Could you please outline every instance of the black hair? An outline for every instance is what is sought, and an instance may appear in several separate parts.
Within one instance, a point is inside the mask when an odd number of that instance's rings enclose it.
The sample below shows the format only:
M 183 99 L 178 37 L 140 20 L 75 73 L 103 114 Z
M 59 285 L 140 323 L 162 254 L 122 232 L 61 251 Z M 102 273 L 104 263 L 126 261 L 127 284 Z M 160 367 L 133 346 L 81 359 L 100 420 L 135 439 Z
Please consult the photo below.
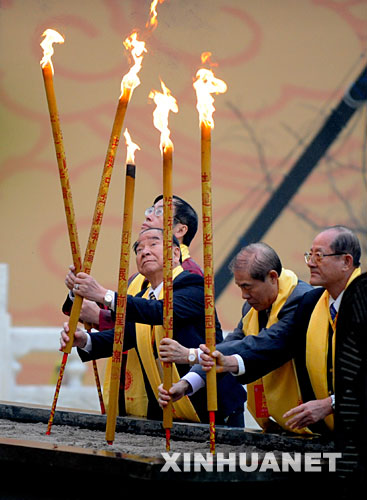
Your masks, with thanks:
M 236 270 L 246 269 L 252 278 L 257 280 L 264 281 L 266 277 L 271 270 L 275 270 L 280 277 L 282 266 L 279 256 L 272 247 L 263 242 L 259 242 L 248 245 L 240 250 L 240 251 L 233 259 L 229 267 L 232 272 Z
M 173 204 L 175 208 L 174 218 L 173 222 L 175 226 L 178 222 L 179 223 L 186 225 L 188 229 L 186 233 L 183 238 L 183 244 L 189 246 L 195 235 L 197 231 L 198 227 L 198 217 L 197 213 L 190 204 L 181 198 L 173 194 Z M 163 199 L 163 195 L 159 195 L 154 199 L 153 205 L 155 205 L 159 200 Z

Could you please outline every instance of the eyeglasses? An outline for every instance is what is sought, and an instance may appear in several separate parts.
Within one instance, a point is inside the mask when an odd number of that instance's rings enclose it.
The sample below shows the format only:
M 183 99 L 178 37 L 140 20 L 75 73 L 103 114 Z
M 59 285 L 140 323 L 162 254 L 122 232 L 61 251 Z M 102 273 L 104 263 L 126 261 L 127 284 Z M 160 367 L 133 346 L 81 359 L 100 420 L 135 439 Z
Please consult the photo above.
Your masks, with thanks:
M 149 216 L 153 214 L 154 213 L 156 217 L 159 217 L 163 215 L 163 206 L 156 207 L 156 209 L 153 205 L 145 210 L 145 216 Z
M 163 216 L 164 210 L 163 206 L 156 207 L 156 209 L 153 205 L 145 210 L 145 216 L 147 217 L 153 214 L 154 213 L 156 217 L 158 217 Z M 179 218 L 175 215 L 173 218 L 173 221 L 174 225 L 175 225 L 181 222 Z
M 347 253 L 345 252 L 339 252 L 328 254 L 323 254 L 323 253 L 319 251 L 314 253 L 309 252 L 305 252 L 304 254 L 305 262 L 308 263 L 313 259 L 315 263 L 320 263 L 323 259 L 325 257 L 334 256 L 347 255 Z

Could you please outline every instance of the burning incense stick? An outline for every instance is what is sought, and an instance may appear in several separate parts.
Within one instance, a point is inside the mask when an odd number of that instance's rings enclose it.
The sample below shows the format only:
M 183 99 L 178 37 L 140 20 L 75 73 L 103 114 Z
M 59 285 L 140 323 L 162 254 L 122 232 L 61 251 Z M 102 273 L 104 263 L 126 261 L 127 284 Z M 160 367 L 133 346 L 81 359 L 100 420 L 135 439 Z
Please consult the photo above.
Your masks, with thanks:
M 129 134 L 126 128 L 125 135 L 127 147 L 126 174 L 124 206 L 123 223 L 119 275 L 118 296 L 117 300 L 115 329 L 110 381 L 110 392 L 107 416 L 106 437 L 106 441 L 112 445 L 115 434 L 116 422 L 118 411 L 118 405 L 121 371 L 122 356 L 124 333 L 126 318 L 126 306 L 129 268 L 133 211 L 135 180 L 135 168 L 134 151 L 141 148 L 132 142 Z
M 64 39 L 59 33 L 52 29 L 48 29 L 43 33 L 44 39 L 41 43 L 44 53 L 41 63 L 42 71 L 49 111 L 51 125 L 52 129 L 57 160 L 62 191 L 70 244 L 75 272 L 78 273 L 81 269 L 81 255 L 71 191 L 68 171 L 62 135 L 53 82 L 53 76 L 54 72 L 51 57 L 53 54 L 53 43 L 64 43 Z M 93 365 L 95 377 L 101 408 L 101 413 L 105 412 L 100 388 L 97 364 L 93 360 Z M 67 356 L 63 356 L 58 381 L 56 388 L 56 394 L 58 395 L 60 388 L 67 359 Z
M 91 270 L 102 221 L 116 153 L 127 107 L 132 95 L 133 91 L 140 83 L 137 73 L 140 71 L 144 52 L 146 52 L 145 43 L 137 40 L 137 35 L 135 32 L 124 41 L 124 45 L 126 49 L 131 50 L 131 54 L 134 60 L 134 64 L 123 78 L 121 84 L 121 92 L 115 116 L 104 166 L 91 227 L 84 259 L 82 269 L 85 273 L 89 274 Z M 75 295 L 69 321 L 69 341 L 63 350 L 68 355 L 71 351 L 74 340 L 74 335 L 76 330 L 80 315 L 83 299 L 80 295 Z M 49 421 L 47 433 L 50 433 L 59 392 L 60 391 L 56 390 Z M 63 363 L 66 363 L 67 356 L 63 355 Z
M 172 253 L 173 219 L 172 182 L 172 166 L 173 144 L 170 138 L 170 131 L 168 127 L 168 115 L 170 111 L 177 113 L 178 109 L 177 102 L 163 82 L 161 80 L 161 86 L 163 93 L 152 91 L 149 96 L 153 99 L 156 105 L 156 109 L 153 113 L 154 125 L 161 133 L 160 144 L 160 148 L 163 159 L 163 206 L 164 210 L 163 217 L 164 221 L 163 232 L 163 246 L 164 258 L 163 281 L 163 325 L 166 337 L 172 338 L 173 334 L 173 295 L 172 272 Z M 166 430 L 166 450 L 169 451 L 170 447 L 170 430 L 172 426 L 173 415 L 172 414 L 172 403 L 163 409 L 163 426 Z M 172 385 L 172 363 L 163 363 L 163 385 L 166 390 L 170 389 Z
M 211 130 L 214 126 L 212 115 L 215 110 L 211 93 L 224 93 L 227 89 L 225 82 L 216 78 L 211 70 L 201 68 L 196 75 L 196 80 L 193 85 L 197 95 L 197 108 L 199 112 L 201 135 L 201 175 L 202 197 L 202 220 L 204 268 L 205 325 L 206 344 L 212 353 L 215 349 L 216 340 L 215 315 L 215 305 L 213 259 L 212 205 L 211 178 Z M 206 375 L 207 391 L 207 401 L 210 424 L 210 452 L 215 454 L 215 412 L 217 408 L 217 396 L 216 367 L 214 366 Z M 203 53 L 202 60 L 207 59 L 208 53 Z

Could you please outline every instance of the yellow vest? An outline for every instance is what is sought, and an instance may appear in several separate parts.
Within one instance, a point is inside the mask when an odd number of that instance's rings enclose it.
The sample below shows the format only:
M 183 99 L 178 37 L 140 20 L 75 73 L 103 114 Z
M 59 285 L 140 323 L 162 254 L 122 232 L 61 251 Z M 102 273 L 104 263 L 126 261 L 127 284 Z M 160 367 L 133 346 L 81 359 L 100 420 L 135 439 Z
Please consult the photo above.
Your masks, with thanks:
M 284 413 L 302 402 L 301 395 L 293 360 L 287 362 L 280 367 L 254 382 L 247 385 L 248 398 L 247 407 L 250 412 L 259 425 L 265 430 L 271 427 L 275 423 L 268 418 L 271 417 L 284 429 L 296 433 L 311 433 L 307 428 L 292 430 L 286 426 L 286 419 L 283 418 Z M 278 281 L 279 285 L 279 290 L 278 295 L 275 301 L 272 305 L 270 315 L 266 326 L 268 328 L 278 321 L 278 315 L 280 311 L 298 283 L 298 278 L 292 271 L 283 269 Z M 258 335 L 259 329 L 258 312 L 252 307 L 243 320 L 243 331 L 245 335 Z
M 330 315 L 329 304 L 329 293 L 325 290 L 318 301 L 311 315 L 307 331 L 306 344 L 306 366 L 314 393 L 317 399 L 324 399 L 330 396 L 327 381 L 327 359 L 329 347 L 329 325 L 331 325 L 334 332 L 332 339 L 332 365 L 333 385 L 334 383 L 335 340 L 335 335 L 337 315 L 333 322 Z M 334 415 L 330 414 L 324 420 L 330 430 L 334 430 Z M 356 268 L 347 282 L 346 289 L 355 278 L 361 274 L 361 268 Z

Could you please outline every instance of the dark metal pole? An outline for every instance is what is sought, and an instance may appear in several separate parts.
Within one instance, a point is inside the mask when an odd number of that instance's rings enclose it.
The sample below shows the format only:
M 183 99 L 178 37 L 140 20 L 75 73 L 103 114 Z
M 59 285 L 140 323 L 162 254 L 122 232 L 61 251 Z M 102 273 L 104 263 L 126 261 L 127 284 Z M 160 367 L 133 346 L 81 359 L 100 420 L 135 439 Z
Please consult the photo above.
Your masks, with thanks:
M 215 290 L 217 300 L 231 279 L 231 274 L 228 267 L 233 258 L 242 248 L 250 243 L 259 241 L 269 229 L 305 181 L 330 146 L 357 109 L 367 98 L 367 66 L 352 86 L 346 93 L 340 103 L 332 112 L 318 133 L 269 199 L 263 208 L 237 243 L 215 274 Z

